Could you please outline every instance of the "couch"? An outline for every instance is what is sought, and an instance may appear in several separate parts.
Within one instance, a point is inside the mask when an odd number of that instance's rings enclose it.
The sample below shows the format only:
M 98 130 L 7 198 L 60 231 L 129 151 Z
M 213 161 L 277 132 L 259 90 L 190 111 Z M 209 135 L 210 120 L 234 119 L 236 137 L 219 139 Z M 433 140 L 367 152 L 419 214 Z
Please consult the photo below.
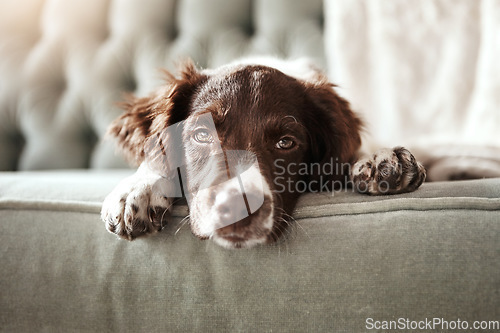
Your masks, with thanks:
M 202 67 L 216 66 L 248 54 L 271 54 L 286 57 L 309 56 L 327 71 L 330 54 L 324 50 L 325 28 L 328 22 L 322 1 L 263 0 L 205 1 L 187 0 L 109 1 L 97 0 L 75 1 L 8 0 L 0 3 L 0 220 L 1 249 L 0 256 L 0 332 L 175 332 L 179 331 L 250 332 L 351 332 L 423 329 L 430 331 L 446 330 L 461 325 L 498 325 L 500 310 L 500 178 L 425 183 L 416 193 L 388 196 L 367 196 L 347 191 L 304 194 L 294 214 L 296 222 L 280 242 L 247 250 L 227 250 L 192 236 L 186 223 L 187 207 L 181 202 L 175 206 L 165 230 L 150 237 L 128 242 L 106 232 L 99 213 L 103 199 L 120 180 L 133 172 L 105 138 L 106 125 L 121 112 L 115 105 L 124 91 L 143 95 L 160 82 L 157 67 L 173 68 L 176 60 L 188 56 Z

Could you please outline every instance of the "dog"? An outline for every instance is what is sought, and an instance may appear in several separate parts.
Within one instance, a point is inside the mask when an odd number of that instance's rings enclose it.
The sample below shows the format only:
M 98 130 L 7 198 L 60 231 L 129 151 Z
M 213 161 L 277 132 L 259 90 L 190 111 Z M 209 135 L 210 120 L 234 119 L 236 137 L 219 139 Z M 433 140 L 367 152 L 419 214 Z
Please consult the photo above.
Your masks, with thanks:
M 126 111 L 109 127 L 109 134 L 117 140 L 119 147 L 131 161 L 139 165 L 136 173 L 122 181 L 104 200 L 101 216 L 109 232 L 128 240 L 162 230 L 175 196 L 186 196 L 190 211 L 189 220 L 192 233 L 200 239 L 211 239 L 225 248 L 247 248 L 276 241 L 292 220 L 291 216 L 300 195 L 305 192 L 331 191 L 348 186 L 359 192 L 373 195 L 402 193 L 416 190 L 426 178 L 426 170 L 407 149 L 400 147 L 379 150 L 370 156 L 360 159 L 362 120 L 352 111 L 348 102 L 337 94 L 334 87 L 323 73 L 306 60 L 289 61 L 272 59 L 238 61 L 215 69 L 198 70 L 191 60 L 181 63 L 178 77 L 166 71 L 166 84 L 147 97 L 130 97 L 121 105 Z

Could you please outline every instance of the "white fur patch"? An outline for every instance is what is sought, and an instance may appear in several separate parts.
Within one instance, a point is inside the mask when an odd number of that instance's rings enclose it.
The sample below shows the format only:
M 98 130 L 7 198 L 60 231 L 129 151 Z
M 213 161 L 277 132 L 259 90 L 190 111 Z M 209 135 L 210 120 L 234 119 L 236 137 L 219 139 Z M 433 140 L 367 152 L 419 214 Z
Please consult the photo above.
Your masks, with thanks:
M 101 211 L 101 218 L 107 225 L 110 232 L 115 233 L 119 236 L 131 239 L 132 232 L 143 232 L 145 233 L 154 232 L 157 230 L 149 228 L 151 223 L 149 214 L 150 209 L 161 208 L 165 210 L 169 209 L 172 203 L 171 194 L 177 191 L 175 182 L 166 179 L 152 172 L 144 162 L 134 174 L 122 180 L 108 196 L 104 200 Z
M 217 230 L 237 222 L 257 211 L 261 207 L 264 202 L 265 198 L 272 199 L 272 194 L 270 188 L 258 167 L 257 162 L 238 176 L 240 177 L 234 177 L 225 182 L 198 192 L 193 196 L 192 202 L 190 207 L 194 232 L 199 235 L 204 237 L 208 237 L 212 239 L 221 246 L 231 248 L 235 247 L 235 243 L 219 235 Z M 245 238 L 238 242 L 240 247 L 248 247 L 265 242 L 273 227 L 273 211 L 271 202 L 270 214 L 261 220 L 252 221 L 252 223 L 258 223 L 258 227 L 261 232 L 259 236 L 245 233 Z M 232 218 L 228 220 L 227 217 L 222 216 L 219 207 L 226 204 L 231 210 Z M 207 204 L 215 192 L 215 201 L 213 205 Z M 239 233 L 235 233 L 234 237 L 244 237 Z M 246 203 L 243 194 L 246 193 Z M 225 237 L 233 235 L 224 234 Z
M 210 69 L 207 69 L 202 72 L 209 74 L 215 71 L 219 72 L 225 69 L 230 72 L 237 70 L 245 66 L 252 65 L 260 65 L 274 68 L 289 76 L 293 77 L 302 81 L 314 83 L 318 81 L 318 78 L 322 77 L 322 73 L 313 63 L 310 59 L 304 57 L 293 60 L 287 60 L 269 56 L 259 56 L 242 58 L 214 70 Z

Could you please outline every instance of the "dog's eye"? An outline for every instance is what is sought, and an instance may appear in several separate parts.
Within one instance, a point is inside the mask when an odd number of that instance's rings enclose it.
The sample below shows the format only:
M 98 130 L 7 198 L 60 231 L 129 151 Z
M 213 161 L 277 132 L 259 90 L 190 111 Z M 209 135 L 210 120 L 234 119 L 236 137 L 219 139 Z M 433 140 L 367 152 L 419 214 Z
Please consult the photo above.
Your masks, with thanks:
M 205 144 L 212 143 L 213 141 L 213 136 L 210 134 L 208 130 L 204 129 L 197 129 L 193 135 L 194 140 L 199 143 Z
M 293 148 L 295 145 L 295 141 L 293 141 L 293 139 L 287 137 L 283 137 L 285 138 L 281 138 L 276 144 L 275 147 L 279 149 L 287 150 Z

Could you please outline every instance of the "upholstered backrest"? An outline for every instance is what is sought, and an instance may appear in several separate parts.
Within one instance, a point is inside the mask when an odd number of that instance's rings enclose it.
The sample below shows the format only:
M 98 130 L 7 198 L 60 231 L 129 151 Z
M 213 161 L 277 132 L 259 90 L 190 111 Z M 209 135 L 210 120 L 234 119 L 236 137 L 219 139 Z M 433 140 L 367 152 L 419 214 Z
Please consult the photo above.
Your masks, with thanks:
M 311 57 L 324 68 L 323 35 L 323 12 L 321 0 L 104 0 L 2 0 L 0 4 L 0 170 L 18 170 L 68 168 L 104 168 L 125 166 L 124 160 L 116 155 L 113 143 L 103 140 L 107 125 L 122 112 L 114 104 L 121 99 L 123 91 L 143 95 L 162 82 L 157 68 L 173 69 L 176 61 L 189 56 L 201 67 L 217 66 L 242 56 L 266 54 L 293 58 L 303 56 Z

